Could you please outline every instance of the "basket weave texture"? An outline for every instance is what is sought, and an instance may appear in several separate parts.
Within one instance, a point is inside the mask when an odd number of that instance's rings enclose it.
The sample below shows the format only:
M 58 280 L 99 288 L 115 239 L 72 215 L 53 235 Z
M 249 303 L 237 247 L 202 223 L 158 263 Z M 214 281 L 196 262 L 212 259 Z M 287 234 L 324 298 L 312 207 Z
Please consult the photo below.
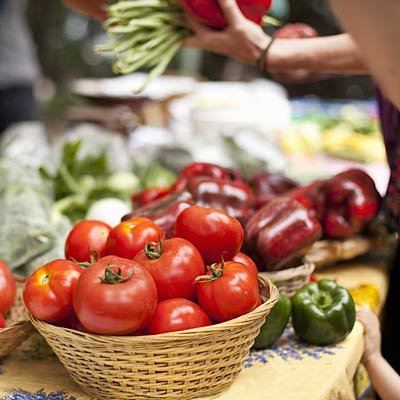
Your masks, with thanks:
M 0 330 L 0 358 L 6 356 L 26 339 L 34 330 L 29 320 L 29 318 L 25 310 L 23 302 L 22 294 L 24 286 L 25 278 L 17 276 L 15 276 L 17 287 L 16 301 L 9 313 L 6 316 L 7 327 Z
M 359 236 L 355 236 L 342 240 L 323 240 L 315 242 L 311 247 L 305 256 L 308 261 L 315 264 L 317 269 L 334 264 L 343 261 L 350 260 L 367 253 L 373 249 L 374 245 L 373 241 L 367 237 Z
M 114 400 L 119 399 L 187 399 L 218 394 L 229 387 L 242 369 L 245 360 L 262 324 L 279 297 L 278 289 L 271 282 L 260 279 L 260 293 L 264 303 L 252 312 L 227 322 L 205 327 L 158 335 L 121 337 L 113 336 L 99 336 L 50 325 L 31 317 L 32 323 L 45 338 L 61 362 L 65 366 L 72 378 L 76 382 L 89 394 L 98 399 Z
M 303 262 L 305 263 L 297 267 L 292 268 L 278 271 L 262 272 L 259 273 L 263 278 L 271 280 L 278 288 L 280 292 L 290 297 L 292 296 L 302 287 L 308 282 L 311 275 L 315 269 L 315 265 L 310 262 Z

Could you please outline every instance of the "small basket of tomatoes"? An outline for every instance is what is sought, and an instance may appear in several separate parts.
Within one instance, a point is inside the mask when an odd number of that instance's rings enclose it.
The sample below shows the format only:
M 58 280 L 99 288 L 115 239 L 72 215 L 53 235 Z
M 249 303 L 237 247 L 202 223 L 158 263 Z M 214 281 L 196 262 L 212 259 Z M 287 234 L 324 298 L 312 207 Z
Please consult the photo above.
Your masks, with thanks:
M 163 240 L 161 228 L 147 218 L 135 217 L 122 222 L 106 232 L 98 222 L 80 222 L 73 228 L 66 241 L 66 259 L 55 260 L 40 267 L 28 279 L 24 293 L 24 298 L 32 323 L 46 340 L 73 379 L 90 395 L 97 399 L 188 399 L 218 394 L 229 386 L 240 372 L 262 324 L 279 297 L 278 289 L 268 280 L 258 277 L 256 268 L 252 260 L 240 253 L 244 232 L 239 222 L 224 212 L 216 209 L 193 206 L 184 210 L 177 219 L 173 237 Z
M 33 332 L 33 328 L 25 311 L 22 299 L 22 294 L 25 278 L 18 276 L 13 276 L 6 264 L 0 260 L 0 358 L 6 356 L 27 338 Z
M 55 326 L 31 317 L 32 323 L 46 340 L 73 379 L 89 394 L 98 399 L 188 399 L 218 394 L 230 386 L 242 369 L 246 358 L 255 340 L 266 317 L 277 301 L 279 296 L 277 288 L 271 282 L 262 280 L 260 293 L 264 302 L 254 310 L 249 313 L 225 322 L 198 328 L 160 334 L 131 336 L 110 336 L 89 334 L 81 331 Z

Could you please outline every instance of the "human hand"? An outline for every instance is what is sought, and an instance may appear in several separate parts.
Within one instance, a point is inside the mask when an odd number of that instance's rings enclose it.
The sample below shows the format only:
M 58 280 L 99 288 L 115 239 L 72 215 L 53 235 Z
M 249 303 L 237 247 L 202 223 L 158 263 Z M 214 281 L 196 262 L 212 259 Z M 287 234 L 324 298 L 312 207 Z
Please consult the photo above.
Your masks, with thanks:
M 107 18 L 107 11 L 106 0 L 62 0 L 63 3 L 70 8 L 76 11 L 89 16 L 95 19 L 102 21 Z
M 191 16 L 185 15 L 191 28 L 196 35 L 186 40 L 185 45 L 189 47 L 196 47 L 234 58 L 240 61 L 255 65 L 263 49 L 267 46 L 271 39 L 264 32 L 260 26 L 245 18 L 235 0 L 218 0 L 219 6 L 228 24 L 224 30 L 214 30 L 200 23 Z
M 367 364 L 372 360 L 377 357 L 381 356 L 381 340 L 380 323 L 378 317 L 370 309 L 364 308 L 357 310 L 357 320 L 361 322 L 364 327 L 364 352 L 362 358 L 362 363 Z

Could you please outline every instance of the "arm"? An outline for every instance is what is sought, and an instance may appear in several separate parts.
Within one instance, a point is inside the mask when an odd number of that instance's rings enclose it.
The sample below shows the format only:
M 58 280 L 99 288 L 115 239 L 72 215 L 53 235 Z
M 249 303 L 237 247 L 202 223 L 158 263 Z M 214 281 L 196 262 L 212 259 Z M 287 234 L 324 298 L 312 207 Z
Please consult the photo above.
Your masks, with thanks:
M 282 72 L 303 69 L 320 73 L 334 73 L 341 74 L 366 73 L 366 69 L 356 46 L 349 35 L 343 34 L 327 37 L 304 39 L 276 39 L 271 47 L 265 67 L 274 72 Z M 262 28 L 248 20 L 243 16 L 235 0 L 219 0 L 219 4 L 228 23 L 228 27 L 222 31 L 216 31 L 209 28 L 188 17 L 190 24 L 196 35 L 187 41 L 188 45 L 198 47 L 234 58 L 240 61 L 254 65 L 263 50 L 272 39 L 263 32 Z
M 80 13 L 84 14 L 101 21 L 106 19 L 107 15 L 106 6 L 107 0 L 62 0 L 63 3 L 68 7 Z
M 357 43 L 372 74 L 376 78 L 384 92 L 396 106 L 400 110 L 400 48 L 397 44 L 400 37 L 400 5 L 398 0 L 332 0 L 332 4 L 341 21 L 351 34 Z
M 365 342 L 364 352 L 362 360 L 368 372 L 372 385 L 382 399 L 383 400 L 400 400 L 400 377 L 396 372 L 383 357 L 380 350 L 381 344 L 381 338 L 379 321 L 375 314 L 370 311 L 362 309 L 357 311 L 357 318 L 363 325 L 365 330 L 364 334 Z

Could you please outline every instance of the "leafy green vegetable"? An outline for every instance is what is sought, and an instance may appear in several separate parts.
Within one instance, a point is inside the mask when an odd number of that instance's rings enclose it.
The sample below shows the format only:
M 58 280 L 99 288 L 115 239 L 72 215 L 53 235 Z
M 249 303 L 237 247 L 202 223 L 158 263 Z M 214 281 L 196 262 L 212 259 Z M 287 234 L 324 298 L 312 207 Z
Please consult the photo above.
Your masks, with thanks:
M 55 240 L 55 233 L 52 226 L 49 222 L 51 218 L 52 193 L 50 187 L 42 178 L 37 170 L 4 157 L 0 161 L 0 259 L 4 259 L 12 268 L 17 268 L 37 256 L 51 249 Z
M 55 239 L 52 246 L 48 251 L 37 256 L 33 258 L 22 267 L 18 269 L 17 273 L 24 275 L 29 275 L 39 267 L 48 262 L 55 259 L 64 258 L 64 248 L 66 239 L 72 227 L 70 220 L 66 217 L 61 215 L 57 216 L 53 215 L 52 221 L 52 225 L 54 230 L 55 235 Z
M 124 200 L 128 200 L 131 195 L 139 189 L 139 180 L 134 174 L 128 171 L 113 172 L 113 167 L 110 162 L 110 157 L 106 147 L 94 153 L 86 153 L 83 157 L 80 153 L 84 144 L 82 139 L 67 142 L 62 146 L 60 161 L 53 175 L 47 168 L 40 168 L 41 175 L 46 178 L 53 188 L 56 202 L 53 207 L 57 212 L 65 215 L 75 222 L 76 221 L 84 218 L 92 203 L 100 199 L 107 197 L 114 197 Z
M 138 168 L 138 175 L 142 185 L 142 188 L 145 189 L 155 187 L 167 187 L 173 184 L 176 179 L 176 175 L 170 170 L 156 164 L 149 164 L 151 165 L 142 166 Z

